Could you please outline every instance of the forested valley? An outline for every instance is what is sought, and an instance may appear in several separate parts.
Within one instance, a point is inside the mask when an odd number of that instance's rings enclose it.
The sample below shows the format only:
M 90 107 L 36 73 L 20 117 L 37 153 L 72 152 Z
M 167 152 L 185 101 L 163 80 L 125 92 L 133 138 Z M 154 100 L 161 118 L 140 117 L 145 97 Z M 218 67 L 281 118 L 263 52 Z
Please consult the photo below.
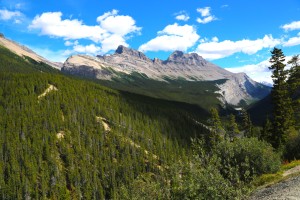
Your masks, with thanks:
M 0 46 L 0 199 L 242 199 L 251 192 L 255 178 L 263 174 L 276 172 L 283 161 L 300 158 L 299 108 L 299 57 L 294 57 L 291 70 L 286 71 L 282 65 L 283 53 L 278 49 L 273 50 L 274 77 L 275 82 L 272 95 L 274 105 L 273 112 L 262 128 L 253 125 L 246 110 L 236 115 L 231 114 L 219 116 L 219 112 L 222 108 L 212 108 L 210 114 L 194 105 L 163 100 L 113 90 L 90 81 L 63 75 L 58 71 L 43 63 L 37 62 L 28 57 L 22 58 Z

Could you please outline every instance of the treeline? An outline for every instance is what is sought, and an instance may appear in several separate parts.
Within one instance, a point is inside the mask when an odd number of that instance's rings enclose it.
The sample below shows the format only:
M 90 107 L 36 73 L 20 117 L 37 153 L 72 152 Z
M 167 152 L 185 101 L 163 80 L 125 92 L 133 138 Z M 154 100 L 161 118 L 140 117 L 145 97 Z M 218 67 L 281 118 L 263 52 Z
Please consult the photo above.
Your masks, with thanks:
M 269 142 L 276 149 L 284 154 L 284 158 L 290 160 L 300 158 L 300 87 L 300 64 L 299 55 L 293 56 L 287 63 L 291 69 L 287 69 L 286 61 L 285 56 L 281 49 L 275 48 L 271 52 L 271 56 L 270 61 L 271 65 L 269 68 L 272 72 L 272 78 L 274 83 L 271 94 L 272 105 L 273 107 L 272 112 L 266 122 L 261 137 L 264 140 Z

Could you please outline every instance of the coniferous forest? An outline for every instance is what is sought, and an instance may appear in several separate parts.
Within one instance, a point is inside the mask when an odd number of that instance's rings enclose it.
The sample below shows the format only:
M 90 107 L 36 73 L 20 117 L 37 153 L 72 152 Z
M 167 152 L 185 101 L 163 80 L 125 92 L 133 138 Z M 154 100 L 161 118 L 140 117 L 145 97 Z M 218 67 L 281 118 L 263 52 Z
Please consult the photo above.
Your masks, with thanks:
M 251 118 L 245 109 L 239 114 L 218 114 L 223 108 L 212 108 L 210 113 L 194 105 L 157 99 L 125 92 L 113 90 L 91 81 L 64 75 L 44 63 L 37 62 L 28 57 L 21 58 L 3 47 L 0 48 L 0 199 L 242 199 L 251 192 L 253 180 L 260 175 L 277 172 L 282 161 L 300 158 L 299 108 L 300 80 L 299 57 L 295 56 L 289 63 L 293 67 L 289 70 L 285 69 L 283 52 L 279 49 L 274 48 L 270 59 L 273 72 L 274 85 L 271 95 L 273 105 L 272 112 L 264 121 L 264 127 L 258 127 L 251 122 Z

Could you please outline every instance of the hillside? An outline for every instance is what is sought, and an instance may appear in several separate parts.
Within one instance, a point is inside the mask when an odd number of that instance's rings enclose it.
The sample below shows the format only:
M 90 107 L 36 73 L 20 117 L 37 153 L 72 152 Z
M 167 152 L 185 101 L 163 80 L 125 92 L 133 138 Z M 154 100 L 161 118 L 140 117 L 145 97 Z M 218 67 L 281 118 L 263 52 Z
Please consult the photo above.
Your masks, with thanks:
M 94 83 L 66 77 L 44 64 L 26 60 L 1 47 L 0 78 L 0 145 L 4 148 L 0 149 L 1 160 L 0 173 L 4 178 L 0 180 L 1 196 L 5 198 L 12 199 L 29 196 L 33 198 L 77 198 L 82 197 L 88 199 L 93 197 L 98 199 L 107 198 L 115 198 L 121 194 L 122 187 L 128 187 L 140 174 L 149 173 L 164 176 L 164 170 L 173 162 L 181 158 L 185 151 L 189 151 L 187 146 L 190 142 L 190 137 L 206 133 L 206 130 L 194 122 L 194 120 L 201 121 L 201 111 L 197 107 L 179 103 L 153 99 L 147 97 L 118 92 L 98 85 Z
M 3 34 L 1 34 L 0 37 L 0 46 L 3 46 L 10 50 L 12 52 L 21 57 L 29 58 L 28 57 L 37 62 L 42 62 L 54 68 L 59 69 L 61 68 L 58 63 L 51 62 L 39 55 L 34 52 L 30 49 L 22 45 L 21 45 L 14 41 L 5 38 Z

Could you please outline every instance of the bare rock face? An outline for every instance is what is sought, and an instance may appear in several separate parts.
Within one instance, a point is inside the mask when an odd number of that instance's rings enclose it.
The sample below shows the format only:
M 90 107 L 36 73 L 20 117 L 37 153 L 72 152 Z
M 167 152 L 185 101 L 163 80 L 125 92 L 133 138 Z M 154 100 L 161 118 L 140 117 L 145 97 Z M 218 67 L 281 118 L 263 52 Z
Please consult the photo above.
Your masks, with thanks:
M 213 81 L 222 79 L 226 79 L 225 83 L 217 85 L 220 89 L 218 92 L 221 96 L 220 100 L 225 103 L 236 105 L 242 100 L 249 101 L 262 98 L 269 93 L 262 85 L 250 79 L 246 74 L 242 73 L 235 74 L 207 61 L 197 54 L 195 53 L 186 54 L 180 51 L 176 51 L 171 54 L 168 59 L 164 61 L 156 58 L 152 60 L 148 58 L 144 53 L 123 46 L 119 46 L 116 50 L 114 54 L 110 55 L 100 56 L 95 57 L 83 55 L 75 55 L 67 59 L 63 66 L 62 71 L 73 74 L 91 77 L 99 79 L 110 80 L 114 77 L 118 77 L 120 74 L 129 74 L 136 73 L 145 74 L 148 78 L 159 81 L 166 81 L 166 77 L 170 79 L 184 79 L 187 81 Z

